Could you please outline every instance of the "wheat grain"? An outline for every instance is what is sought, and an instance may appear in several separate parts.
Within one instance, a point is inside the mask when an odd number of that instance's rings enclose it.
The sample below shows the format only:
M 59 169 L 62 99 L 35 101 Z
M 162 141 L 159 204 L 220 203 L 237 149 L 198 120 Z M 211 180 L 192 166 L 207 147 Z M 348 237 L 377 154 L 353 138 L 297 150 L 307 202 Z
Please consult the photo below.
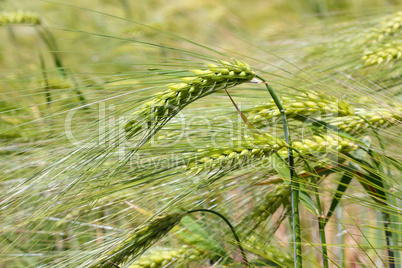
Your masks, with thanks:
M 300 154 L 304 154 L 323 153 L 336 151 L 344 153 L 356 150 L 359 147 L 355 143 L 347 139 L 337 135 L 329 134 L 323 135 L 314 135 L 309 139 L 304 139 L 301 141 L 296 141 L 291 144 Z
M 389 17 L 382 21 L 379 25 L 374 28 L 367 34 L 368 40 L 375 43 L 376 42 L 380 42 L 382 41 L 388 36 L 394 35 L 396 33 L 401 29 L 402 25 L 402 11 L 397 11 L 394 15 Z
M 5 24 L 25 24 L 40 25 L 41 21 L 40 17 L 36 14 L 28 11 L 18 11 L 16 12 L 6 12 L 0 13 L 0 25 Z
M 361 59 L 365 61 L 365 65 L 373 65 L 378 64 L 378 65 L 391 63 L 390 62 L 393 60 L 400 60 L 402 56 L 402 45 L 400 42 L 396 41 L 395 42 L 387 43 L 383 45 L 372 50 L 369 50 L 365 51 L 364 55 Z
M 392 111 L 386 110 L 374 110 L 370 111 L 366 110 L 362 110 L 358 111 L 358 116 L 350 116 L 342 117 L 334 119 L 328 121 L 329 124 L 337 127 L 341 130 L 348 133 L 358 132 L 366 130 L 370 128 L 370 126 L 381 128 L 385 128 L 394 125 L 398 124 L 402 119 L 402 110 L 396 110 Z
M 251 69 L 249 65 L 241 61 L 235 60 L 233 64 L 220 60 L 221 65 L 207 64 L 209 70 L 192 70 L 194 76 L 181 78 L 182 83 L 170 84 L 167 90 L 153 96 L 152 100 L 146 103 L 132 114 L 133 119 L 128 122 L 125 126 L 128 138 L 136 134 L 145 127 L 146 129 L 150 129 L 156 126 L 162 122 L 168 120 L 187 105 L 198 99 L 213 93 L 220 89 L 232 87 L 245 82 L 249 81 L 254 78 L 255 74 Z
M 169 232 L 172 228 L 176 226 L 187 213 L 186 211 L 181 213 L 173 213 L 155 219 L 143 226 L 141 226 L 128 235 L 123 241 L 114 247 L 107 253 L 89 267 L 110 268 L 125 262 L 130 257 L 134 258 L 138 256 L 151 245 Z

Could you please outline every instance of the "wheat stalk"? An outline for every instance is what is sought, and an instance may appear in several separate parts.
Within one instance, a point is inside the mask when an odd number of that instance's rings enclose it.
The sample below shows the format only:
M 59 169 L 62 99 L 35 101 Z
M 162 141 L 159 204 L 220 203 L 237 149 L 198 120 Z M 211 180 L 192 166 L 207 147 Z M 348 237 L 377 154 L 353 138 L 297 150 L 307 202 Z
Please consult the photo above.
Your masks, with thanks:
M 194 76 L 181 78 L 182 82 L 168 85 L 168 89 L 163 92 L 155 94 L 150 101 L 146 103 L 137 110 L 131 115 L 132 119 L 124 126 L 128 137 L 132 137 L 145 128 L 149 130 L 164 124 L 173 116 L 187 105 L 198 99 L 213 93 L 220 89 L 232 87 L 242 83 L 247 82 L 254 78 L 255 74 L 250 68 L 250 66 L 242 61 L 234 60 L 234 64 L 220 60 L 221 65 L 207 64 L 209 70 L 192 70 Z

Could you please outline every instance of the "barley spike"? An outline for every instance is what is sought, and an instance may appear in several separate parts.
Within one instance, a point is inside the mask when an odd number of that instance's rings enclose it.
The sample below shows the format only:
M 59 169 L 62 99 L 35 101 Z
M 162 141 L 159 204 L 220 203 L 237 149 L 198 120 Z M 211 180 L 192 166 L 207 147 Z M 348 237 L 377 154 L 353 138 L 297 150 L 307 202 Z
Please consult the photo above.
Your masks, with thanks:
M 0 25 L 5 24 L 25 24 L 40 25 L 41 21 L 40 17 L 36 14 L 28 11 L 18 11 L 16 12 L 6 12 L 0 13 Z
M 172 228 L 176 226 L 187 213 L 186 211 L 181 213 L 174 213 L 159 217 L 144 225 L 137 228 L 132 232 L 120 243 L 114 247 L 104 256 L 97 260 L 89 267 L 98 268 L 111 268 L 122 263 L 126 262 L 129 257 L 135 258 L 137 257 L 154 243 L 168 233 Z
M 194 76 L 181 78 L 182 82 L 168 85 L 168 89 L 163 92 L 155 94 L 150 101 L 146 103 L 132 114 L 133 119 L 128 122 L 125 126 L 128 138 L 135 135 L 144 128 L 150 129 L 160 124 L 160 122 L 168 120 L 187 105 L 198 99 L 213 93 L 220 89 L 232 87 L 242 83 L 247 82 L 254 78 L 255 74 L 250 68 L 248 64 L 235 59 L 234 64 L 220 60 L 221 65 L 207 64 L 210 69 L 204 70 L 192 70 Z

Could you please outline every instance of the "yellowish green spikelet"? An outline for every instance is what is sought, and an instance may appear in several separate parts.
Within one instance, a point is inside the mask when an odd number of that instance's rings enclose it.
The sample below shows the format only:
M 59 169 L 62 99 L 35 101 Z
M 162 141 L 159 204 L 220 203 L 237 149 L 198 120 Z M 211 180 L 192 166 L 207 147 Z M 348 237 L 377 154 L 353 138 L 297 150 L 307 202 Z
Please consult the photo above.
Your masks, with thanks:
M 131 268 L 161 268 L 174 263 L 175 268 L 177 265 L 184 264 L 197 259 L 201 253 L 201 252 L 195 249 L 188 246 L 184 246 L 180 248 L 175 250 L 156 250 L 149 253 L 150 254 L 143 255 L 136 260 L 133 264 L 128 267 Z
M 0 25 L 5 24 L 25 24 L 40 25 L 41 21 L 40 17 L 36 14 L 28 11 L 18 11 L 16 12 L 4 12 L 0 13 Z
M 245 142 L 235 148 L 221 148 L 223 149 L 216 148 L 200 150 L 200 158 L 190 163 L 187 168 L 193 171 L 199 172 L 207 169 L 220 168 L 232 168 L 239 165 L 244 165 L 255 160 L 260 160 L 267 156 L 268 156 L 287 146 L 287 144 L 282 140 L 274 137 L 266 133 L 259 135 L 255 135 L 251 137 L 246 137 Z
M 374 42 L 376 42 L 381 41 L 388 36 L 394 35 L 397 32 L 401 30 L 402 26 L 402 11 L 397 11 L 394 15 L 389 17 L 383 21 L 377 26 L 368 33 L 368 37 L 369 41 Z
M 283 107 L 288 118 L 292 118 L 297 116 L 301 116 L 305 117 L 313 114 L 317 112 L 322 113 L 329 113 L 342 116 L 354 114 L 354 109 L 345 101 L 341 99 L 337 99 L 333 97 L 320 95 L 315 93 L 311 93 L 303 92 L 299 96 L 283 97 L 281 99 Z M 250 122 L 257 127 L 262 127 L 268 124 L 269 120 L 280 115 L 280 112 L 273 101 L 268 102 L 255 107 L 246 112 Z
M 124 126 L 129 138 L 145 127 L 149 129 L 159 124 L 163 121 L 169 120 L 173 115 L 192 102 L 200 98 L 213 93 L 220 89 L 232 87 L 245 82 L 249 81 L 255 77 L 255 73 L 251 70 L 249 65 L 241 61 L 235 60 L 233 64 L 225 61 L 220 60 L 221 65 L 207 64 L 210 69 L 204 70 L 192 70 L 194 76 L 181 78 L 182 82 L 168 85 L 166 91 L 154 95 L 151 101 L 147 102 L 132 114 L 133 119 Z
M 192 161 L 187 165 L 187 169 L 196 174 L 206 170 L 219 169 L 232 169 L 252 163 L 256 161 L 260 161 L 276 152 L 283 154 L 287 154 L 286 149 L 288 146 L 285 141 L 274 137 L 267 133 L 246 137 L 246 142 L 234 148 L 210 148 L 199 150 L 200 158 Z M 298 141 L 297 140 L 292 143 L 293 148 L 297 150 L 299 154 L 305 155 L 315 153 L 340 152 L 344 153 L 356 150 L 358 147 L 355 143 L 345 138 L 332 134 L 327 134 L 323 135 L 313 135 L 309 138 Z
M 326 134 L 324 135 L 314 135 L 310 138 L 306 138 L 300 141 L 293 141 L 292 145 L 300 154 L 323 153 L 336 151 L 346 153 L 344 152 L 349 152 L 358 149 L 358 145 L 351 141 L 347 139 L 337 135 L 331 134 Z
M 385 128 L 399 123 L 402 119 L 402 110 L 391 111 L 387 110 L 375 110 L 371 111 L 363 110 L 358 112 L 359 116 L 350 116 L 337 118 L 332 120 L 328 121 L 329 124 L 337 127 L 341 130 L 345 132 L 350 133 L 362 131 L 369 129 L 371 125 L 374 127 Z
M 139 227 L 131 233 L 120 243 L 119 243 L 103 256 L 94 262 L 90 267 L 112 268 L 127 261 L 129 257 L 134 258 L 138 256 L 151 245 L 169 232 L 172 228 L 176 226 L 187 213 L 186 211 L 181 213 L 174 213 L 159 217 L 153 220 L 147 224 Z
M 365 65 L 373 65 L 378 64 L 378 65 L 391 63 L 390 62 L 393 60 L 400 60 L 402 57 L 402 43 L 397 41 L 393 42 L 387 43 L 383 45 L 372 50 L 366 50 L 362 59 L 365 63 Z

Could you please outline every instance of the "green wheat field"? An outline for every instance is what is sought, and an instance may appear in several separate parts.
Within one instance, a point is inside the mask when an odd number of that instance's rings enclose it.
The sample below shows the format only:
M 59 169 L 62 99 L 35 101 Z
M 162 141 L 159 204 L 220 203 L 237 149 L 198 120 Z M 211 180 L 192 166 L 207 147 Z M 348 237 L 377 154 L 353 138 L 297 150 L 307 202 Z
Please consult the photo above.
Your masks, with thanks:
M 377 267 L 402 268 L 402 231 L 402 141 L 402 3 L 398 0 L 295 0 L 252 1 L 230 0 L 68 0 L 0 0 L 0 268 L 39 267 L 145 268 L 172 267 L 350 267 L 354 268 Z

